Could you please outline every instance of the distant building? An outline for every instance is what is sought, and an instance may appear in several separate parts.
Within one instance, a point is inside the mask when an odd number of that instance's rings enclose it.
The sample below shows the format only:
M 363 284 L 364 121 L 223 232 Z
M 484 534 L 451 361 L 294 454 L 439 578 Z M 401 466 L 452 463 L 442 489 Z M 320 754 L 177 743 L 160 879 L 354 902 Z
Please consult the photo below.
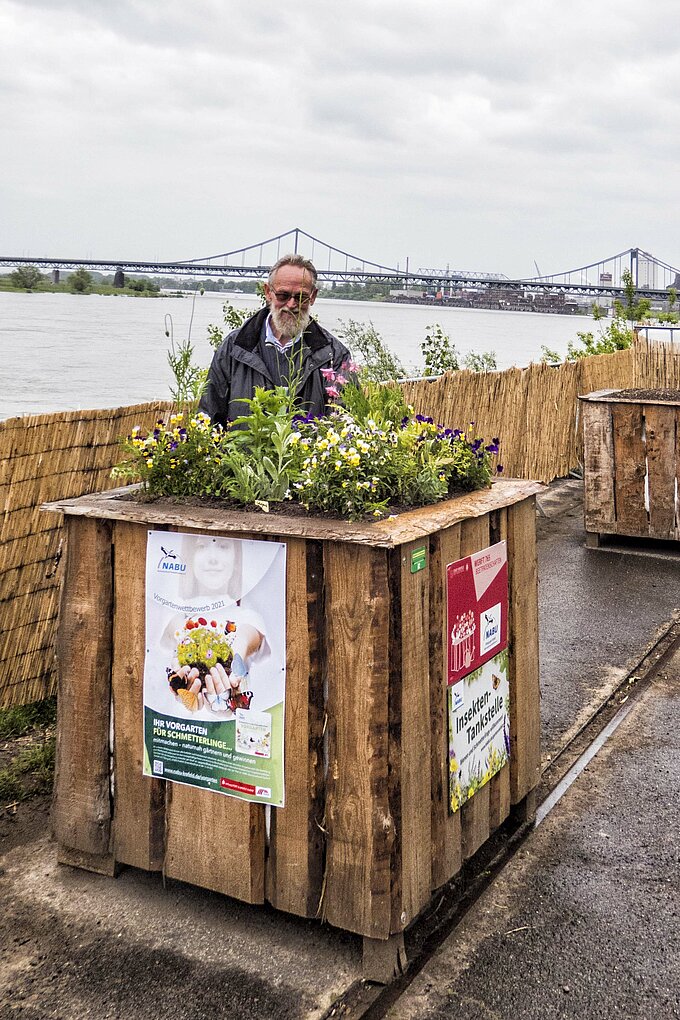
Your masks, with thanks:
M 421 299 L 427 296 L 426 290 L 411 288 L 413 289 L 390 289 L 389 294 L 390 297 L 406 299 Z

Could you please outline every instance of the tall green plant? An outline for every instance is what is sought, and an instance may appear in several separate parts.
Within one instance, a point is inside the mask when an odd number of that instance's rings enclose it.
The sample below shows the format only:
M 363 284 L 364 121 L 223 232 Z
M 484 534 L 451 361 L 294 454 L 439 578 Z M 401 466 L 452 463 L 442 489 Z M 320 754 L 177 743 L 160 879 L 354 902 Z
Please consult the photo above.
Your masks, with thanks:
M 215 474 L 214 493 L 245 503 L 267 504 L 271 501 L 282 501 L 289 491 L 295 454 L 293 436 L 297 431 L 295 420 L 298 416 L 292 391 L 284 386 L 269 390 L 257 387 L 253 398 L 245 401 L 249 408 L 249 413 L 236 418 L 225 437 Z
M 632 275 L 629 270 L 623 270 L 622 279 L 624 290 L 624 300 L 615 300 L 613 304 L 613 316 L 607 325 L 601 325 L 597 336 L 592 332 L 577 331 L 577 339 L 568 343 L 565 361 L 574 361 L 587 356 L 612 353 L 630 348 L 635 338 L 635 325 L 648 319 L 650 315 L 650 301 L 646 298 L 638 298 Z M 562 361 L 561 355 L 548 347 L 542 346 L 542 362 L 556 363 Z M 598 322 L 604 321 L 604 312 L 594 303 L 592 311 L 594 319 Z
M 170 315 L 165 316 L 165 335 L 170 338 L 170 348 L 167 354 L 167 359 L 174 378 L 174 385 L 169 386 L 173 401 L 178 405 L 191 404 L 197 404 L 205 387 L 208 370 L 197 365 L 194 360 L 194 346 L 191 341 L 191 330 L 193 322 L 193 314 L 197 291 L 195 291 L 192 301 L 192 310 L 187 338 L 175 344 L 173 321 Z
M 370 320 L 368 324 L 349 319 L 339 321 L 338 337 L 346 343 L 353 355 L 360 364 L 360 377 L 364 380 L 383 382 L 405 377 L 407 373 L 399 358 L 390 351 L 382 337 Z
M 461 357 L 449 336 L 444 331 L 440 324 L 436 323 L 427 327 L 428 332 L 421 344 L 421 351 L 423 355 L 425 366 L 423 374 L 427 377 L 441 375 L 449 371 L 458 371 L 462 367 L 471 371 L 480 372 L 491 371 L 497 368 L 495 352 L 490 351 L 479 354 L 473 351 L 465 355 L 461 363 Z

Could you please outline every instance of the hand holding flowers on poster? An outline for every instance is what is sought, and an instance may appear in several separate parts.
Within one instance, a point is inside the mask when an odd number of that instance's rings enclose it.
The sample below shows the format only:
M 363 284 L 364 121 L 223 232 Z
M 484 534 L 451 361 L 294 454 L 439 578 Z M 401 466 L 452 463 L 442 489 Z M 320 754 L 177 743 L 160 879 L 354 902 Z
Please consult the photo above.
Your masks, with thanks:
M 242 544 L 236 540 L 202 535 L 185 536 L 171 553 L 162 552 L 159 563 L 181 609 L 167 619 L 161 635 L 161 643 L 168 658 L 167 667 L 169 690 L 190 713 L 204 710 L 226 715 L 242 706 L 238 697 L 245 689 L 244 684 L 252 665 L 261 662 L 270 654 L 263 619 L 251 606 L 252 573 L 263 573 L 267 562 L 254 563 L 252 550 L 249 564 L 243 564 Z

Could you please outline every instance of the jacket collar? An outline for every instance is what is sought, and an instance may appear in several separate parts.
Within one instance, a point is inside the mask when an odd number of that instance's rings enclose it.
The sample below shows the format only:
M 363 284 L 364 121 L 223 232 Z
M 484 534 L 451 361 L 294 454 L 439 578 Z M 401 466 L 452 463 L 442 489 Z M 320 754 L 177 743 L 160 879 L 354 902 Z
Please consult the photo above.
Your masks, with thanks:
M 234 347 L 253 352 L 264 334 L 266 320 L 269 313 L 269 308 L 265 306 L 247 320 L 242 327 L 234 343 Z M 328 340 L 315 320 L 311 320 L 302 336 L 303 342 L 313 353 L 328 346 Z

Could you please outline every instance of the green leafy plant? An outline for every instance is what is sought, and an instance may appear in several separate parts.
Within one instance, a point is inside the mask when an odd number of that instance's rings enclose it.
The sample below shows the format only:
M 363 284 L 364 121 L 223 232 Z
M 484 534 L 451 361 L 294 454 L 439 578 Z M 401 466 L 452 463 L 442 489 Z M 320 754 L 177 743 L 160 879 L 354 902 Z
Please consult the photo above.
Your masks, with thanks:
M 0 805 L 23 800 L 37 793 L 46 792 L 50 788 L 53 776 L 55 747 L 54 726 L 56 719 L 56 698 L 52 697 L 32 704 L 0 710 L 0 738 L 6 741 L 21 737 L 18 751 L 0 770 Z M 7 745 L 11 754 L 12 745 Z
M 175 344 L 173 319 L 168 313 L 165 317 L 165 335 L 170 338 L 170 348 L 167 354 L 167 360 L 173 375 L 175 385 L 170 387 L 172 399 L 178 405 L 197 405 L 207 382 L 208 368 L 197 365 L 194 359 L 194 346 L 191 341 L 191 336 L 197 293 L 203 294 L 202 290 L 195 290 L 193 295 L 189 325 L 186 339 Z
M 448 429 L 423 415 L 414 415 L 397 383 L 385 383 L 374 377 L 403 368 L 391 357 L 377 333 L 350 320 L 348 340 L 369 336 L 362 351 L 377 360 L 367 367 L 349 361 L 338 370 L 323 368 L 326 396 L 332 400 L 329 414 L 319 419 L 299 413 L 295 397 L 302 362 L 290 363 L 288 385 L 269 390 L 257 388 L 252 399 L 243 401 L 249 408 L 226 429 L 212 426 L 206 414 L 181 412 L 172 415 L 166 425 L 161 419 L 146 437 L 137 426 L 122 444 L 125 457 L 112 473 L 116 479 L 140 480 L 148 496 L 214 496 L 269 509 L 269 504 L 291 498 L 316 511 L 330 511 L 354 520 L 367 514 L 383 515 L 389 505 L 417 506 L 435 502 L 453 491 L 488 486 L 492 472 L 491 460 L 498 452 L 498 439 L 487 445 L 472 430 Z M 191 395 L 197 371 L 193 365 L 193 349 L 188 340 L 170 353 L 177 385 L 172 395 L 179 401 Z
M 436 323 L 427 327 L 428 332 L 421 344 L 421 351 L 424 358 L 424 376 L 428 377 L 441 375 L 450 371 L 458 371 L 463 367 L 471 371 L 478 372 L 492 371 L 497 368 L 495 353 L 491 351 L 482 353 L 470 352 L 462 358 L 448 335 L 444 331 L 440 324 Z
M 208 339 L 211 347 L 215 350 L 219 347 L 228 333 L 239 328 L 254 314 L 251 309 L 239 309 L 230 302 L 226 301 L 223 306 L 223 322 L 227 332 L 220 326 L 213 324 L 208 325 Z M 262 306 L 266 303 L 263 284 L 258 282 L 256 291 L 260 299 Z
M 481 354 L 471 351 L 466 354 L 464 360 L 464 367 L 470 371 L 479 372 L 497 371 L 497 362 L 495 352 L 493 351 L 482 352 Z
M 394 380 L 405 377 L 407 373 L 401 361 L 391 352 L 380 334 L 371 322 L 367 324 L 351 319 L 339 322 L 338 337 L 342 339 L 353 353 L 359 363 L 360 379 L 378 382 Z
M 443 374 L 448 371 L 456 371 L 460 369 L 460 356 L 450 338 L 438 323 L 427 327 L 428 332 L 421 344 L 421 351 L 424 358 L 424 376 L 435 376 Z
M 180 342 L 176 345 L 172 338 L 170 349 L 167 353 L 167 357 L 175 382 L 175 386 L 170 386 L 170 390 L 173 401 L 179 405 L 193 403 L 197 403 L 200 398 L 206 383 L 208 370 L 197 365 L 194 360 L 194 346 L 189 339 Z
M 257 387 L 253 399 L 247 400 L 249 413 L 236 418 L 231 427 L 225 434 L 221 445 L 220 459 L 215 472 L 214 493 L 245 503 L 282 501 L 288 494 L 295 457 L 293 436 L 296 432 L 295 421 L 297 415 L 294 399 L 290 398 L 295 388 L 278 387 L 270 391 Z
M 646 298 L 638 299 L 632 276 L 629 270 L 623 270 L 622 277 L 624 288 L 624 301 L 615 300 L 613 304 L 613 318 L 607 325 L 600 326 L 597 336 L 592 332 L 577 332 L 577 339 L 568 343 L 565 361 L 574 361 L 587 356 L 612 353 L 630 348 L 635 338 L 635 325 L 648 319 L 650 315 L 650 301 Z M 558 363 L 563 360 L 557 352 L 542 345 L 542 362 Z M 605 320 L 605 314 L 596 303 L 592 310 L 594 319 L 598 322 Z

